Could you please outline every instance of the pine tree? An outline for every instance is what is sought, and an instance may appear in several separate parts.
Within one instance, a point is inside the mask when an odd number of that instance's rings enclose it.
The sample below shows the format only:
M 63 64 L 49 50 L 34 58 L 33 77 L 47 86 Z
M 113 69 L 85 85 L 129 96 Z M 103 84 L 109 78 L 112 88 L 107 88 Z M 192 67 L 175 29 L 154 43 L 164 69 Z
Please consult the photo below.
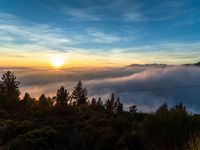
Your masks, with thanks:
M 38 104 L 37 102 L 38 102 L 36 99 L 31 97 L 29 93 L 25 93 L 24 98 L 23 96 L 22 100 L 19 101 L 22 107 L 22 109 L 26 109 L 27 111 L 37 108 Z
M 129 111 L 131 114 L 135 114 L 137 111 L 137 106 L 135 105 L 133 105 L 129 107 Z
M 113 93 L 111 94 L 111 98 L 106 101 L 105 104 L 105 109 L 110 112 L 113 112 L 115 107 L 115 97 Z
M 21 101 L 22 104 L 26 106 L 30 106 L 34 100 L 33 101 L 33 97 L 32 99 L 29 93 L 25 93 L 25 94 L 22 100 Z
M 45 96 L 45 94 L 42 94 L 39 99 L 39 105 L 40 107 L 43 111 L 49 109 L 53 103 L 52 102 L 51 98 Z
M 91 102 L 91 106 L 94 107 L 98 106 L 97 105 L 97 102 L 95 98 L 92 98 Z
M 4 95 L 3 91 L 3 87 L 0 81 L 0 108 L 3 108 L 4 106 L 5 100 L 3 95 Z
M 70 98 L 69 93 L 67 90 L 68 89 L 65 89 L 62 85 L 60 89 L 59 88 L 57 92 L 56 103 L 58 106 L 66 106 L 67 105 Z
M 100 110 L 103 110 L 104 108 L 103 103 L 101 99 L 101 97 L 99 97 L 96 105 L 98 106 L 96 107 Z
M 87 89 L 84 87 L 83 86 L 81 81 L 79 81 L 77 85 L 77 87 L 76 85 L 72 93 L 72 99 L 74 99 L 75 100 L 77 105 L 86 104 L 87 102 L 88 97 L 87 96 Z
M 1 103 L 3 106 L 3 107 L 7 108 L 11 108 L 15 107 L 20 98 L 19 97 L 20 93 L 19 86 L 20 82 L 16 80 L 16 76 L 12 72 L 8 71 L 2 75 L 0 82 L 0 89 L 1 89 L 0 91 Z
M 118 113 L 122 113 L 123 111 L 123 103 L 120 102 L 120 99 L 119 96 L 115 102 L 115 112 Z

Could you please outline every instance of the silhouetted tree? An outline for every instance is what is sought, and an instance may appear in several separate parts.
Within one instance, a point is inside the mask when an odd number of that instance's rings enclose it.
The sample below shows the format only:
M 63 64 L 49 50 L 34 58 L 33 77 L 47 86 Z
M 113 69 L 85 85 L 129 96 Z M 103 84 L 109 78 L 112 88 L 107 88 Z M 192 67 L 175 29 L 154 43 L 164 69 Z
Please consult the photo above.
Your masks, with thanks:
M 3 90 L 3 86 L 0 81 L 0 108 L 3 108 L 5 104 L 5 100 Z
M 174 107 L 169 110 L 173 113 L 175 113 L 183 116 L 187 116 L 187 114 L 186 107 L 181 103 L 178 104 L 174 106 Z
M 20 94 L 19 87 L 20 82 L 16 80 L 16 76 L 12 72 L 8 71 L 2 75 L 0 82 L 0 90 L 1 88 L 0 92 L 1 102 L 0 102 L 3 107 L 8 108 L 13 107 L 11 108 L 15 107 L 20 98 L 19 97 Z
M 65 89 L 62 85 L 60 89 L 59 88 L 57 92 L 56 103 L 58 106 L 63 106 L 61 107 L 66 106 L 67 106 L 68 102 L 70 98 L 69 93 L 67 90 L 68 89 Z
M 118 97 L 116 101 L 114 94 L 112 92 L 111 96 L 112 97 L 105 102 L 105 107 L 106 111 L 110 112 L 119 113 L 123 112 L 123 104 L 121 103 L 119 98 Z
M 159 113 L 164 113 L 168 112 L 168 107 L 166 103 L 163 103 L 157 110 L 156 112 Z
M 29 93 L 26 92 L 22 100 L 20 101 L 22 105 L 29 107 L 30 106 L 34 103 L 35 103 L 35 99 L 32 98 Z
M 97 102 L 95 98 L 92 98 L 91 102 L 91 106 L 94 107 L 98 106 L 97 105 Z
M 30 111 L 34 112 L 37 107 L 38 109 L 38 101 L 34 98 L 31 97 L 29 93 L 25 93 L 24 98 L 23 96 L 22 100 L 19 101 L 20 106 L 22 106 L 22 110 L 29 111 L 30 113 Z
M 32 99 L 29 93 L 26 92 L 22 100 L 24 103 L 28 105 L 28 104 Z
M 40 109 L 42 109 L 44 111 L 49 109 L 53 104 L 53 102 L 50 97 L 46 97 L 45 94 L 42 94 L 39 99 L 39 103 Z
M 112 97 L 105 102 L 105 107 L 106 111 L 111 112 L 113 112 L 115 107 L 115 97 L 113 93 L 112 92 L 111 96 Z
M 154 115 L 148 115 L 145 119 L 142 124 L 142 127 L 144 132 L 145 138 L 149 143 L 146 144 L 149 145 L 150 149 L 161 149 L 165 150 L 170 149 L 182 149 L 182 144 L 186 142 L 189 132 L 188 116 L 184 106 L 182 104 L 174 106 L 172 109 L 168 110 L 166 102 L 162 105 L 161 105 Z
M 129 107 L 129 111 L 131 114 L 135 114 L 137 111 L 137 106 L 135 105 L 133 105 Z
M 123 111 L 123 103 L 120 102 L 120 99 L 119 96 L 115 102 L 115 107 L 114 112 L 117 113 L 122 113 Z
M 81 81 L 79 81 L 77 85 L 75 87 L 72 93 L 72 99 L 74 99 L 76 101 L 77 105 L 86 104 L 87 102 L 88 97 L 87 96 L 87 89 L 84 87 L 83 86 Z
M 96 107 L 100 110 L 103 110 L 104 108 L 103 103 L 101 99 L 101 97 L 99 97 L 96 105 L 98 106 Z

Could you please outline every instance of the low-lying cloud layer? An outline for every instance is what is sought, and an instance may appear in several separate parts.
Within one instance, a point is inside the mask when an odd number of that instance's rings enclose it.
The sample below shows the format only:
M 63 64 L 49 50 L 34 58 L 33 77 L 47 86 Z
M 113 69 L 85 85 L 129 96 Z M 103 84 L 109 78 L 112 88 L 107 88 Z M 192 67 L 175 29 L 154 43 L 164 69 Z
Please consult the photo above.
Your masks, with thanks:
M 97 97 L 101 96 L 106 99 L 112 92 L 121 98 L 125 104 L 126 109 L 129 105 L 134 104 L 138 105 L 139 110 L 146 111 L 153 111 L 160 105 L 164 102 L 167 102 L 170 106 L 181 102 L 185 104 L 191 112 L 199 112 L 200 104 L 200 87 L 195 87 L 200 85 L 200 67 L 184 66 L 174 66 L 164 67 L 157 66 L 151 67 L 143 67 L 135 67 L 113 68 L 109 68 L 97 69 L 93 68 L 87 69 L 69 69 L 57 71 L 53 70 L 22 69 L 16 69 L 12 70 L 16 74 L 18 78 L 21 82 L 21 88 L 22 94 L 26 91 L 37 97 L 41 94 L 44 93 L 50 96 L 55 95 L 57 89 L 62 85 L 63 85 L 71 91 L 78 80 L 82 80 L 87 87 L 89 91 L 89 97 Z M 0 73 L 4 72 L 5 70 L 1 68 Z M 188 87 L 186 88 L 178 88 L 180 87 Z

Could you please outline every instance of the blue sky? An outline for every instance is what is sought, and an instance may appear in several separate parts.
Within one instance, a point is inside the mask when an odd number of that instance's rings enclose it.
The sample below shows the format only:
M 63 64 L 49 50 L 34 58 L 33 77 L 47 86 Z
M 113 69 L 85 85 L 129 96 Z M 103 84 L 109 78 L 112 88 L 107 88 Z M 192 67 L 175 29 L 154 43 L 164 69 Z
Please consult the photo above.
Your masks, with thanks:
M 21 62 L 16 65 L 23 66 L 23 60 L 33 64 L 33 57 L 41 63 L 40 67 L 49 61 L 43 58 L 42 53 L 48 58 L 54 55 L 61 55 L 70 61 L 66 63 L 71 64 L 81 65 L 77 62 L 83 62 L 77 57 L 81 57 L 88 60 L 88 66 L 92 62 L 99 65 L 103 63 L 105 65 L 125 65 L 133 63 L 167 63 L 174 64 L 195 62 L 200 60 L 200 1 L 196 0 L 122 0 L 59 0 L 0 0 L 0 51 L 1 57 L 0 66 L 5 65 L 5 61 L 17 60 Z

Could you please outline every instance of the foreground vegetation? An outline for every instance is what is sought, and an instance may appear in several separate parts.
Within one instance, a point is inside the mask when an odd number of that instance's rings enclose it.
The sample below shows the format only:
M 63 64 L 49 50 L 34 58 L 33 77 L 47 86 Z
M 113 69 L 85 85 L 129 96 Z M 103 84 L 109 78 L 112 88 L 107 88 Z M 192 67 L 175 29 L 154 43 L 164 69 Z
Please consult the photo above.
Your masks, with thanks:
M 5 150 L 91 150 L 174 150 L 200 150 L 200 116 L 188 114 L 185 107 L 181 104 L 176 105 L 172 108 L 168 108 L 167 104 L 161 105 L 156 112 L 150 114 L 138 113 L 135 105 L 131 106 L 129 111 L 123 111 L 123 105 L 119 98 L 115 98 L 114 94 L 107 100 L 102 101 L 101 98 L 95 99 L 96 98 L 89 99 L 87 96 L 87 89 L 83 86 L 80 80 L 71 93 L 62 86 L 57 92 L 55 97 L 46 97 L 43 93 L 39 99 L 32 98 L 27 92 L 22 100 L 18 97 L 20 96 L 19 83 L 14 74 L 8 71 L 2 75 L 0 82 L 0 149 Z

